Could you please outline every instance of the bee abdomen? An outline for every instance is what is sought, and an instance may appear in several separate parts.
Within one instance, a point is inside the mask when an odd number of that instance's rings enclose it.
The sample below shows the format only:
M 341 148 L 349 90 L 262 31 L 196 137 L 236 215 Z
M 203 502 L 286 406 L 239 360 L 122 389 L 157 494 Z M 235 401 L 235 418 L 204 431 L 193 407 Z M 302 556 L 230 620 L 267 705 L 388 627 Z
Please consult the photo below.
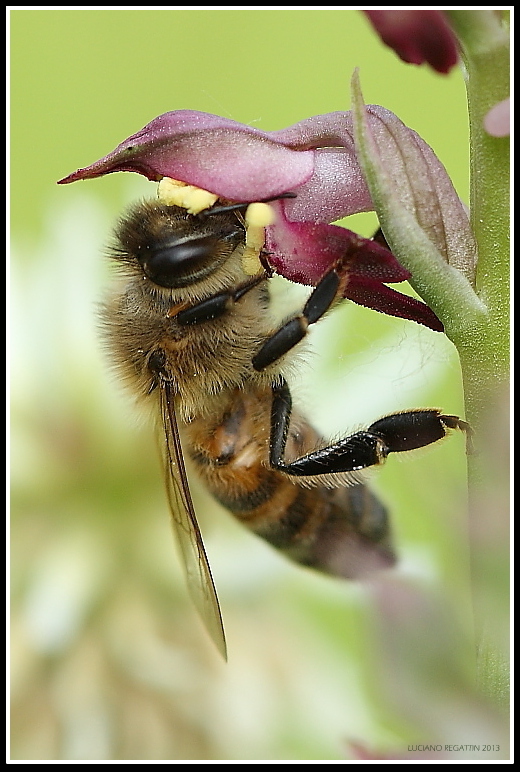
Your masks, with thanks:
M 276 471 L 263 466 L 237 474 L 231 458 L 225 468 L 218 466 L 218 484 L 206 478 L 206 483 L 216 499 L 256 534 L 297 562 L 327 573 L 349 579 L 357 578 L 395 564 L 395 557 L 391 544 L 390 524 L 386 509 L 365 485 L 357 485 L 334 490 L 329 488 L 302 488 Z M 207 466 L 199 469 L 205 478 L 209 470 Z
M 292 478 L 269 466 L 268 435 L 270 400 L 256 400 L 249 394 L 234 394 L 229 406 L 209 428 L 205 421 L 193 422 L 186 426 L 189 454 L 207 488 L 220 503 L 255 533 L 299 563 L 344 578 L 355 578 L 392 565 L 396 561 L 391 544 L 390 525 L 386 509 L 364 484 L 333 489 L 319 485 L 319 476 L 316 487 L 302 487 Z M 317 441 L 317 436 L 308 423 L 300 422 L 298 430 L 290 434 L 290 453 L 302 454 Z
M 340 577 L 353 579 L 393 565 L 396 559 L 391 544 L 390 526 L 387 511 L 374 495 L 363 484 L 335 490 L 327 488 L 299 489 L 292 503 L 278 520 L 254 529 L 256 533 L 299 563 Z

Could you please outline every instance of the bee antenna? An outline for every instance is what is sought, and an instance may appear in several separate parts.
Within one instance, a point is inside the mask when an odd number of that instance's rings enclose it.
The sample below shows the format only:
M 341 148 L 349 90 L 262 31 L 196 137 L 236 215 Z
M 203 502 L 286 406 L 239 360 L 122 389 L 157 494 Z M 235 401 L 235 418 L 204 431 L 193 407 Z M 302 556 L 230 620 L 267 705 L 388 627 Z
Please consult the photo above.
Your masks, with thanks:
M 215 207 L 201 211 L 200 214 L 206 216 L 223 213 L 231 211 L 244 211 L 247 209 L 251 202 L 245 202 L 243 203 L 238 203 Z M 260 203 L 268 203 L 279 200 L 284 199 L 296 198 L 297 194 L 293 192 L 287 192 L 267 199 L 263 199 Z
M 237 203 L 228 205 L 209 208 L 202 211 L 199 214 L 203 216 L 208 216 L 212 215 L 219 214 L 231 211 L 245 211 L 249 205 L 249 203 Z
M 288 191 L 288 192 L 281 194 L 280 195 L 263 201 L 263 203 L 268 203 L 271 201 L 273 201 L 281 199 L 288 199 L 297 198 L 297 193 L 293 192 Z

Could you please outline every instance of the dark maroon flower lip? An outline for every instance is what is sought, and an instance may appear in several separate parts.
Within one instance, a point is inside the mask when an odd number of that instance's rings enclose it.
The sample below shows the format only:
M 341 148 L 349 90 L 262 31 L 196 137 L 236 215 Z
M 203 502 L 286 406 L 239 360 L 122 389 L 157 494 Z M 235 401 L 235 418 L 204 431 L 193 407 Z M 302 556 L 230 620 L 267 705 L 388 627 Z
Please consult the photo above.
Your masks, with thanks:
M 390 250 L 382 246 L 372 239 L 366 239 L 347 229 L 336 225 L 300 223 L 286 221 L 282 229 L 279 219 L 276 227 L 267 228 L 266 243 L 270 263 L 277 273 L 292 281 L 314 286 L 330 267 L 331 254 L 340 255 L 336 262 L 337 270 L 347 276 L 344 297 L 358 304 L 389 315 L 414 321 L 442 333 L 444 328 L 440 320 L 425 303 L 388 287 L 386 283 L 399 283 L 410 279 L 411 275 L 396 259 Z M 291 253 L 302 243 L 309 245 L 298 260 L 291 259 Z
M 345 296 L 359 304 L 387 314 L 412 320 L 438 331 L 444 329 L 436 315 L 423 303 L 388 287 L 385 283 L 402 282 L 410 276 L 387 248 L 332 223 L 348 215 L 375 210 L 357 155 L 352 112 L 348 111 L 314 116 L 281 130 L 268 132 L 218 116 L 189 110 L 178 110 L 159 116 L 98 161 L 71 174 L 59 181 L 63 184 L 122 171 L 138 172 L 154 182 L 166 177 L 201 188 L 229 201 L 250 203 L 281 198 L 273 204 L 275 222 L 266 228 L 266 247 L 269 262 L 278 273 L 293 281 L 314 285 L 328 269 L 340 265 L 347 278 Z M 458 200 L 444 169 L 427 144 L 392 113 L 376 104 L 365 107 L 367 124 L 378 140 L 380 151 L 383 143 L 397 160 L 397 170 L 412 146 L 421 164 L 436 171 L 429 176 L 447 198 Z M 414 178 L 409 162 L 405 174 Z M 417 199 L 426 198 L 420 190 Z M 283 198 L 289 192 L 293 197 Z
M 364 11 L 384 43 L 393 49 L 404 62 L 418 65 L 426 63 L 439 73 L 446 74 L 457 64 L 459 58 L 457 40 L 444 13 L 437 10 L 385 10 Z

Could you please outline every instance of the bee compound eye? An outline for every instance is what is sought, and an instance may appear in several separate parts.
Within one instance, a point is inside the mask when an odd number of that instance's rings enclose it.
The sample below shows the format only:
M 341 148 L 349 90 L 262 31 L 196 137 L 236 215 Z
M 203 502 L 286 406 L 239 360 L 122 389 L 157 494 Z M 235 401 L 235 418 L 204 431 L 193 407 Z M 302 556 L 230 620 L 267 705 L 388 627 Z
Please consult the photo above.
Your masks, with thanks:
M 157 285 L 168 288 L 181 287 L 191 283 L 206 274 L 211 272 L 218 262 L 215 254 L 217 239 L 212 236 L 205 236 L 152 246 L 140 259 L 145 275 Z M 215 262 L 215 266 L 211 263 Z

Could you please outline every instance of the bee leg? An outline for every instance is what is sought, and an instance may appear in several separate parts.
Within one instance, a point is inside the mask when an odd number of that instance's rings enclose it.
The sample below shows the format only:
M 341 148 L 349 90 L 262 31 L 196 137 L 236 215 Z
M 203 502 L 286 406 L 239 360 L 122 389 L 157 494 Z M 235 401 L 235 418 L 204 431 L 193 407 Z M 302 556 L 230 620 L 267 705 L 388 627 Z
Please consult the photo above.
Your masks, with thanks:
M 372 466 L 382 464 L 391 450 L 386 443 L 382 436 L 369 430 L 351 435 L 336 443 L 305 455 L 287 464 L 284 459 L 292 406 L 292 400 L 287 383 L 283 381 L 281 385 L 273 387 L 273 399 L 271 411 L 270 465 L 276 469 L 292 476 L 315 476 L 360 470 Z
M 337 295 L 341 280 L 336 270 L 332 269 L 320 280 L 304 306 L 302 313 L 289 320 L 272 335 L 262 346 L 252 359 L 254 370 L 261 371 L 285 354 L 305 337 L 309 326 L 319 320 L 331 306 Z
M 462 430 L 468 436 L 468 452 L 470 452 L 470 444 L 471 430 L 468 424 L 455 416 L 443 415 L 439 410 L 433 409 L 416 410 L 390 415 L 376 421 L 365 431 L 359 431 L 335 443 L 307 454 L 286 464 L 284 457 L 291 411 L 291 396 L 285 380 L 280 386 L 274 386 L 271 419 L 270 464 L 280 471 L 293 476 L 315 476 L 351 472 L 382 464 L 390 453 L 407 451 L 423 447 L 444 438 L 450 429 Z
M 238 301 L 250 290 L 257 286 L 268 278 L 267 272 L 263 272 L 244 283 L 234 290 L 230 290 L 218 293 L 198 303 L 180 311 L 173 317 L 179 325 L 189 325 L 207 322 L 219 317 L 229 312 Z

